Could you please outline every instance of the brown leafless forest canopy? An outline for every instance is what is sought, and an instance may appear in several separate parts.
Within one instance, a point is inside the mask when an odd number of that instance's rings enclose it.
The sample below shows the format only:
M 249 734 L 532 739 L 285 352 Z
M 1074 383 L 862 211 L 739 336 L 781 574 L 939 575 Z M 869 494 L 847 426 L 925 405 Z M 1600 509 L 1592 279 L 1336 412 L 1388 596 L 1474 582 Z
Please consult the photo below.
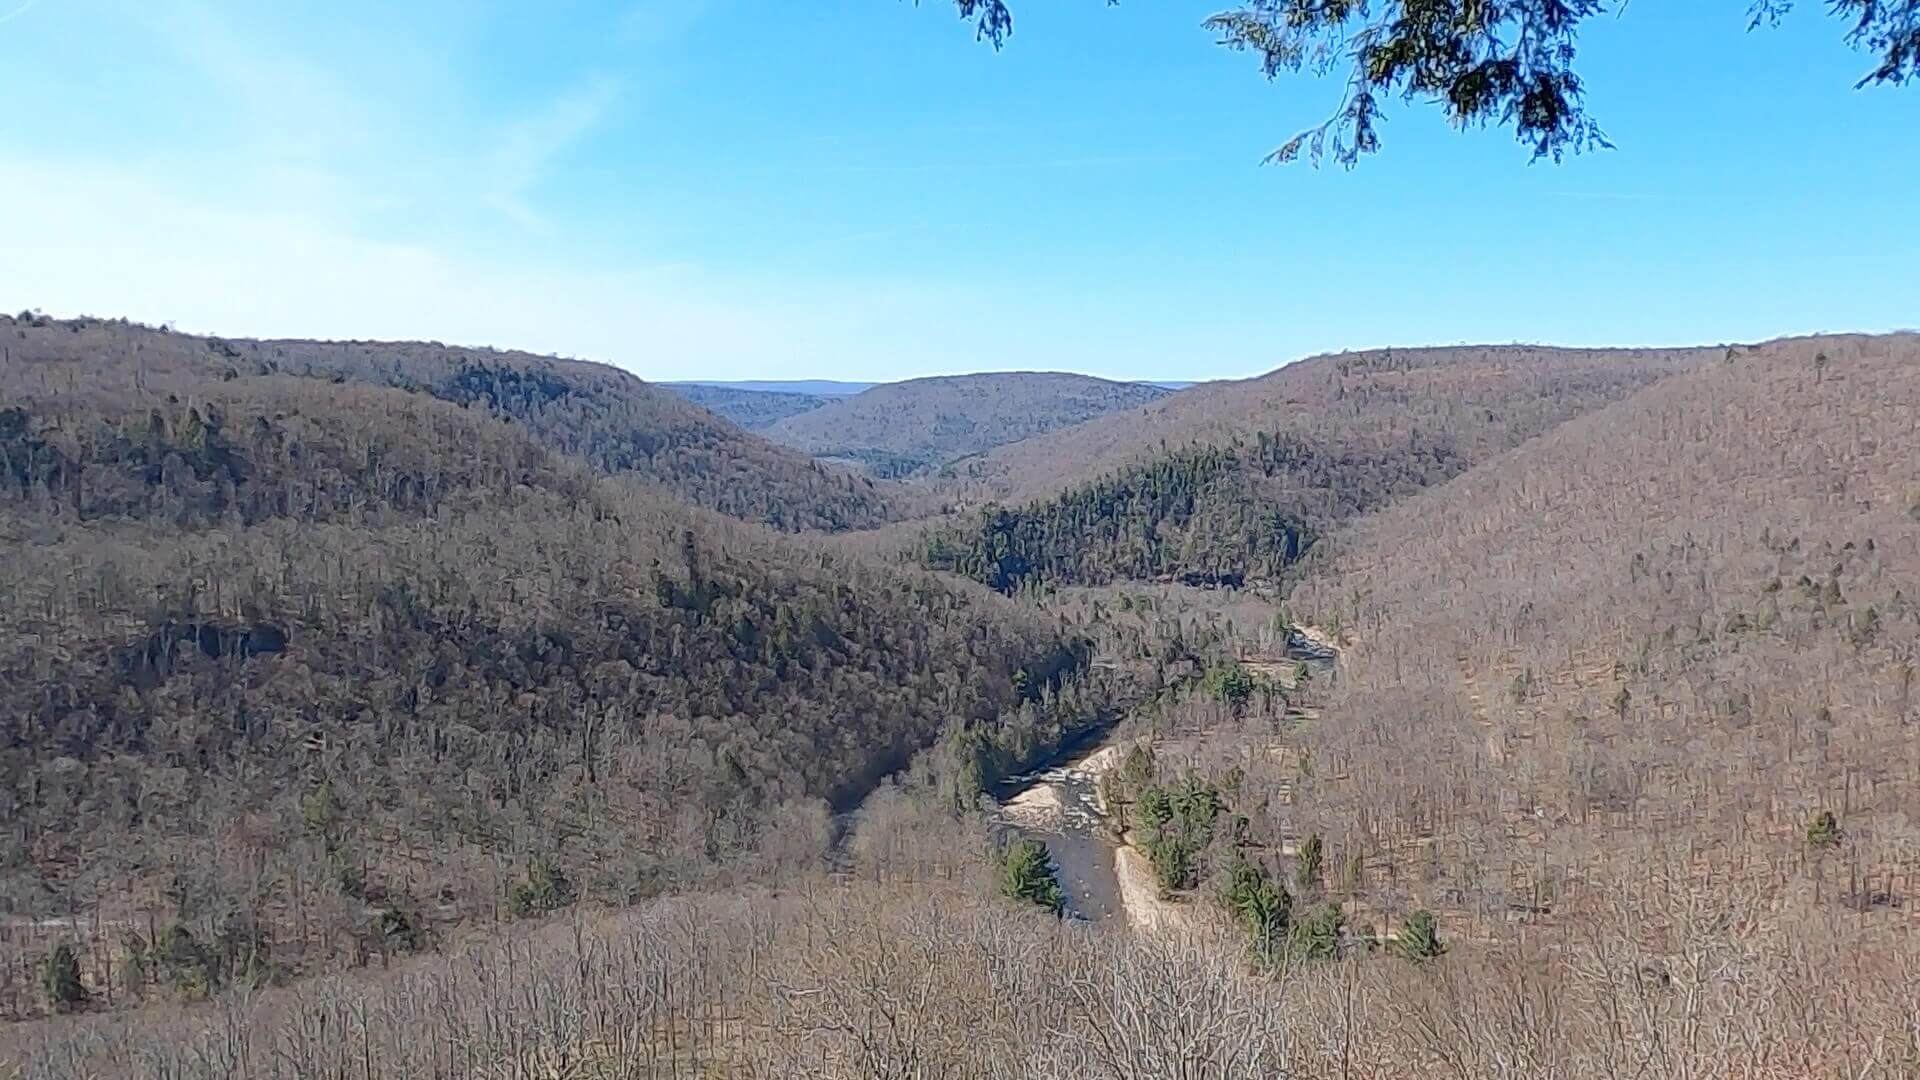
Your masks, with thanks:
M 750 869 L 779 852 L 820 853 L 830 837 L 829 805 L 846 805 L 960 724 L 989 727 L 1071 674 L 1084 655 L 1056 626 L 981 589 L 855 560 L 684 504 L 656 488 L 620 483 L 530 437 L 532 426 L 392 386 L 252 371 L 199 379 L 197 354 L 165 350 L 152 368 L 117 354 L 60 362 L 39 349 L 31 366 L 9 366 L 0 415 L 0 800 L 0 932 L 10 943 L 5 1008 L 37 1008 L 24 958 L 63 917 L 85 913 L 95 945 L 173 925 L 209 951 L 207 973 L 308 970 L 366 949 L 369 919 L 452 920 L 497 909 L 533 865 L 565 876 L 564 894 L 626 899 Z
M 1315 778 L 1300 788 L 1301 815 L 1354 852 L 1399 862 L 1398 890 L 1482 913 L 1590 901 L 1584 883 L 1630 872 L 1648 848 L 1679 844 L 1720 869 L 1723 883 L 1861 911 L 1913 909 L 1920 861 L 1920 701 L 1914 685 L 1920 615 L 1920 336 L 1805 338 L 1734 350 L 1367 519 L 1336 540 L 1334 556 L 1293 593 L 1294 610 L 1351 638 L 1340 690 L 1308 734 Z
M 787 890 L 667 900 L 617 914 L 581 913 L 438 956 L 223 1001 L 217 1008 L 61 1019 L 0 1032 L 0 1063 L 49 1080 L 140 1074 L 190 1080 L 350 1077 L 485 1080 L 495 1077 L 950 1077 L 966 1080 L 1284 1076 L 1312 1080 L 1633 1076 L 1740 1077 L 1905 1076 L 1916 1042 L 1911 1005 L 1920 991 L 1910 946 L 1887 927 L 1838 916 L 1782 915 L 1748 899 L 1678 891 L 1662 866 L 1649 868 L 1587 933 L 1508 941 L 1419 967 L 1382 955 L 1354 954 L 1273 977 L 1250 970 L 1238 936 L 1216 926 L 1174 935 L 1100 934 L 1005 904 L 976 879 L 799 884 Z
M 89 388 L 133 387 L 159 394 L 208 380 L 278 375 L 392 387 L 456 403 L 523 425 L 534 439 L 553 450 L 583 459 L 598 469 L 657 484 L 698 505 L 785 530 L 869 527 L 896 515 L 885 489 L 759 438 L 666 390 L 610 366 L 509 351 L 461 348 L 418 342 L 335 342 L 206 338 L 158 330 L 119 320 L 22 318 L 0 322 L 0 347 L 5 350 L 0 392 L 41 397 Z
M 440 346 L 219 341 L 109 323 L 0 322 L 0 1013 L 0 1076 L 785 1077 L 1908 1077 L 1920 1059 L 1920 700 L 1920 335 L 1831 336 L 1680 350 L 1400 349 L 1317 358 L 1244 383 L 1206 385 L 970 457 L 925 484 L 966 509 L 923 531 L 921 556 L 1010 593 L 869 557 L 904 538 L 901 490 L 823 469 L 610 368 Z M 1091 825 L 1113 850 L 1126 918 L 1092 926 L 1054 919 L 1044 886 L 990 846 L 995 784 L 1117 717 Z
M 788 417 L 820 408 L 830 402 L 831 398 L 805 393 L 757 390 L 687 383 L 664 384 L 664 388 L 750 431 L 759 431 Z
M 1390 444 L 1420 430 L 1449 438 L 1480 454 L 1513 445 L 1573 415 L 1720 354 L 1721 349 L 1564 349 L 1530 346 L 1477 346 L 1375 350 L 1309 358 L 1252 379 L 1203 383 L 1140 408 L 993 450 L 950 470 L 961 490 L 1009 502 L 1045 497 L 1168 451 L 1194 445 L 1217 445 L 1261 433 L 1293 435 L 1353 449 Z
M 781 420 L 764 429 L 769 438 L 820 457 L 856 459 L 879 473 L 898 475 L 1068 427 L 1107 414 L 1131 410 L 1170 395 L 1170 390 L 1142 383 L 1123 383 L 1068 373 L 1010 372 L 914 379 L 876 387 Z
M 1172 579 L 1237 583 L 1275 581 L 1344 521 L 1446 480 L 1577 415 L 1608 405 L 1659 379 L 1698 365 L 1725 350 L 1574 350 L 1513 347 L 1391 350 L 1314 358 L 1246 382 L 1203 384 L 1150 405 L 1009 446 L 950 466 L 935 485 L 958 505 L 985 501 L 983 510 L 953 515 L 925 531 L 915 554 L 928 566 L 959 572 L 1006 592 L 1032 584 L 1098 584 L 1119 580 Z

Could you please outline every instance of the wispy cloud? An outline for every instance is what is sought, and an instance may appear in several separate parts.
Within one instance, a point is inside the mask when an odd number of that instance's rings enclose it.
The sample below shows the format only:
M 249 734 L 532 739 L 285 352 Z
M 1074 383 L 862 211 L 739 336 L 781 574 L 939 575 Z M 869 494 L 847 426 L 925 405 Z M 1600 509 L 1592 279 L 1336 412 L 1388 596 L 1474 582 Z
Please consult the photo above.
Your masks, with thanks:
M 533 232 L 549 232 L 550 224 L 536 193 L 564 156 L 590 135 L 625 95 L 625 81 L 593 73 L 548 98 L 519 108 L 492 106 L 484 112 L 441 101 L 446 115 L 347 64 L 381 68 L 395 57 L 348 57 L 309 49 L 270 24 L 258 25 L 240 12 L 202 1 L 151 7 L 137 16 L 163 48 L 218 91 L 223 109 L 206 117 L 224 136 L 213 153 L 225 161 L 225 177 L 248 176 L 247 198 L 259 200 L 282 188 L 310 212 L 352 218 L 369 213 L 442 215 L 464 208 L 503 217 Z
M 557 159 L 601 122 L 620 95 L 621 83 L 603 75 L 595 75 L 548 102 L 543 108 L 509 125 L 490 157 L 490 188 L 485 197 L 487 204 L 528 228 L 545 229 L 545 218 L 529 205 L 529 192 L 547 175 Z
M 745 377 L 771 372 L 846 369 L 849 357 L 876 345 L 882 355 L 902 352 L 931 336 L 951 342 L 951 367 L 986 348 L 992 337 L 963 313 L 988 304 L 982 298 L 943 290 L 871 281 L 766 279 L 639 256 L 614 269 L 527 257 L 483 258 L 430 243 L 396 241 L 267 200 L 244 206 L 119 168 L 10 157 L 0 150 L 0 203 L 36 208 L 8 224 L 7 258 L 0 260 L 0 309 L 39 308 L 58 315 L 119 315 L 194 331 L 239 335 L 425 339 L 553 352 L 615 362 L 648 378 Z
M 1151 320 L 1102 318 L 1108 341 L 1086 341 L 1093 300 L 1067 304 L 934 262 L 904 270 L 899 259 L 862 273 L 864 250 L 928 228 L 925 215 L 865 221 L 772 257 L 713 255 L 671 215 L 706 208 L 634 199 L 630 214 L 588 222 L 570 197 L 601 192 L 602 171 L 575 186 L 575 168 L 595 161 L 643 169 L 646 156 L 615 142 L 640 109 L 668 96 L 678 53 L 661 43 L 691 24 L 679 0 L 653 0 L 596 27 L 619 55 L 506 73 L 475 71 L 498 28 L 476 24 L 462 43 L 448 44 L 430 16 L 344 28 L 233 0 L 96 0 L 57 12 L 102 66 L 125 60 L 148 98 L 120 115 L 92 115 L 102 98 L 67 92 L 92 76 L 65 57 L 29 68 L 30 87 L 61 119 L 0 130 L 1 308 L 128 317 L 221 334 L 430 339 L 554 351 L 620 363 L 649 378 L 732 377 L 833 370 L 852 377 L 981 366 L 1057 367 L 1070 355 L 1155 363 L 1164 346 L 1137 331 Z M 751 162 L 748 168 L 945 172 L 938 148 L 898 165 L 857 138 L 845 152 L 794 162 Z M 1067 147 L 965 160 L 962 170 L 1123 169 L 1157 159 L 1076 154 Z M 0 17 L 19 18 L 21 0 L 0 0 Z
M 0 14 L 0 24 L 5 24 L 29 12 L 38 5 L 39 0 L 25 0 L 11 9 Z
M 149 28 L 158 44 L 188 64 L 221 92 L 225 113 L 207 119 L 235 126 L 249 156 L 256 160 L 269 155 L 279 159 L 336 160 L 368 142 L 371 135 L 382 130 L 383 109 L 377 108 L 346 78 L 332 70 L 326 62 L 290 43 L 250 27 L 207 3 L 180 3 L 138 8 L 136 17 Z

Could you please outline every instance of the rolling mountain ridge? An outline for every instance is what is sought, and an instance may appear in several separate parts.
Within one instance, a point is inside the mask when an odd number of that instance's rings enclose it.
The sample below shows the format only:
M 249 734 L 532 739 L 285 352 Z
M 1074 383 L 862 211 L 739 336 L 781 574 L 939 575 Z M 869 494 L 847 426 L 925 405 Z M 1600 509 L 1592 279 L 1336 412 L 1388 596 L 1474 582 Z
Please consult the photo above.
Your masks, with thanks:
M 91 385 L 161 390 L 181 383 L 277 374 L 390 387 L 445 400 L 524 425 L 542 444 L 604 470 L 660 486 L 704 507 L 788 531 L 871 527 L 898 516 L 887 494 L 869 480 L 821 464 L 752 434 L 672 393 L 611 366 L 521 353 L 448 347 L 435 343 L 268 341 L 196 337 L 113 320 L 9 320 L 5 343 L 10 359 L 0 375 L 0 390 L 43 390 Z
M 897 477 L 959 458 L 1165 398 L 1170 391 L 1149 384 L 1119 383 L 1066 373 L 1015 372 L 928 378 L 885 384 L 766 426 L 766 437 L 819 457 L 855 462 L 876 476 Z

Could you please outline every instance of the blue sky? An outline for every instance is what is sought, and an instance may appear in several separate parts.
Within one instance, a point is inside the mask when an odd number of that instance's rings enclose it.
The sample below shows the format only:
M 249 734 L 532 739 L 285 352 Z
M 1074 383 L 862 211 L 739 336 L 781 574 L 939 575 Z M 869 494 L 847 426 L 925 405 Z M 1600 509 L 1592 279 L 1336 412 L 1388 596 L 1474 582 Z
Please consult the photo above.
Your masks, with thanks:
M 1427 108 L 1393 112 L 1384 153 L 1351 170 L 1261 166 L 1264 152 L 1333 108 L 1339 86 L 1303 77 L 1267 84 L 1247 58 L 1216 49 L 1199 23 L 1221 3 L 1019 0 L 1015 39 L 996 55 L 936 0 L 493 2 L 0 0 L 0 308 L 115 315 L 234 335 L 412 338 L 518 347 L 616 362 L 649 378 L 892 378 L 973 370 L 1059 369 L 1130 378 L 1194 379 L 1255 373 L 1321 350 L 1470 341 L 1630 344 L 1718 342 L 1822 330 L 1883 330 L 1920 323 L 1920 88 L 1852 90 L 1867 65 L 1813 0 L 1778 30 L 1745 32 L 1745 0 L 1639 4 L 1592 24 L 1581 44 L 1591 106 L 1619 149 L 1538 165 L 1503 131 L 1455 133 Z

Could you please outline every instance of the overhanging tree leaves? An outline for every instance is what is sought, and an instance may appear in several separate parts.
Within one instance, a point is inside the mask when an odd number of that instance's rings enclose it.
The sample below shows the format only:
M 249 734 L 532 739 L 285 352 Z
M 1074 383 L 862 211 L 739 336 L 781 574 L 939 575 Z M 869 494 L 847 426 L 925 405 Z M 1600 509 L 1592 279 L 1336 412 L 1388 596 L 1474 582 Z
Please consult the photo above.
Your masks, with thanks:
M 1378 119 L 1387 98 L 1438 102 L 1456 127 L 1491 121 L 1511 127 L 1537 158 L 1608 145 L 1598 125 L 1585 115 L 1582 83 L 1572 69 L 1579 24 L 1610 6 L 1603 0 L 1411 0 L 1382 4 L 1336 0 L 1254 0 L 1206 21 L 1227 48 L 1256 53 L 1267 77 L 1308 68 L 1323 74 L 1345 62 L 1349 67 L 1344 98 L 1332 118 L 1295 136 L 1269 156 L 1282 163 L 1306 153 L 1317 160 L 1329 155 L 1346 166 L 1379 149 Z
M 1271 162 L 1330 158 L 1348 167 L 1379 149 L 1380 110 L 1391 98 L 1439 104 L 1455 127 L 1491 123 L 1510 128 L 1536 159 L 1611 145 L 1586 110 L 1583 84 L 1574 70 L 1578 34 L 1587 19 L 1626 10 L 1626 0 L 1246 0 L 1205 20 L 1224 47 L 1256 55 L 1267 77 L 1305 70 L 1322 76 L 1346 68 L 1345 92 L 1330 119 L 1293 137 L 1268 156 Z M 1855 85 L 1902 84 L 1920 74 L 1920 0 L 1828 0 L 1829 12 L 1847 22 L 1846 43 L 1877 57 L 1877 64 Z M 1000 47 L 1012 32 L 1012 16 L 1004 0 L 955 0 L 961 16 L 975 23 L 978 36 Z M 1792 0 L 1750 0 L 1750 26 L 1773 25 L 1792 8 Z
M 1004 0 L 956 0 L 956 6 L 962 18 L 974 22 L 978 38 L 991 42 L 998 49 L 1012 32 L 1012 16 Z

